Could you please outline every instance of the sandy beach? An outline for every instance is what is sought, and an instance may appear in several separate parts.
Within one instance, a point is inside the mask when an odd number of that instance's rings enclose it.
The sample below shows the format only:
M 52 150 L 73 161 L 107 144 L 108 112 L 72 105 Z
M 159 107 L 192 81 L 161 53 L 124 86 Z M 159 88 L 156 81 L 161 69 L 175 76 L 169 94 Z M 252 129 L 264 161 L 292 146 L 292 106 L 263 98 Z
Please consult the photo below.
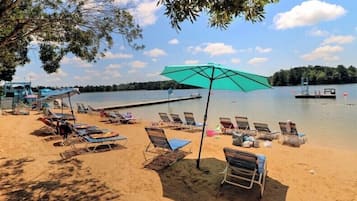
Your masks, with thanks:
M 255 153 L 265 154 L 267 158 L 268 172 L 264 194 L 261 200 L 280 201 L 292 201 L 303 200 L 326 201 L 332 200 L 347 201 L 357 200 L 357 152 L 350 150 L 344 150 L 317 146 L 308 142 L 299 148 L 284 146 L 273 140 L 272 147 L 244 148 L 232 145 L 232 137 L 227 135 L 219 135 L 212 137 L 205 137 L 202 154 L 201 167 L 208 170 L 208 173 L 200 171 L 195 168 L 199 148 L 200 132 L 194 133 L 165 129 L 168 139 L 173 137 L 192 140 L 192 152 L 173 165 L 160 170 L 144 168 L 144 157 L 143 152 L 149 140 L 144 127 L 150 125 L 150 120 L 142 119 L 138 124 L 123 125 L 109 124 L 101 121 L 100 115 L 76 114 L 77 122 L 86 123 L 115 131 L 128 138 L 127 144 L 120 146 L 116 146 L 113 150 L 94 153 L 85 152 L 83 144 L 79 143 L 74 146 L 61 146 L 62 139 L 57 136 L 47 133 L 43 123 L 36 119 L 43 115 L 31 110 L 30 115 L 0 115 L 0 200 L 98 200 L 149 201 L 172 200 L 178 201 L 191 200 L 218 200 L 222 201 L 229 200 L 245 201 L 246 200 L 259 200 L 259 188 L 255 187 L 251 190 L 246 190 L 229 185 L 219 186 L 223 176 L 222 172 L 225 166 L 223 147 L 229 147 Z

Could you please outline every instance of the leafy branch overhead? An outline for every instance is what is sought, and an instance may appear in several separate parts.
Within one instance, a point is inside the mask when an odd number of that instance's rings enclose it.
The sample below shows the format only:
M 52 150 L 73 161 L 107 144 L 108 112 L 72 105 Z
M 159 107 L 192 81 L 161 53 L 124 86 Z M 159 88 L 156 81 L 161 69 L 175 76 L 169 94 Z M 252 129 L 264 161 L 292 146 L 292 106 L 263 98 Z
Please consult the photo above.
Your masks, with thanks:
M 206 13 L 209 17 L 209 23 L 211 27 L 221 28 L 226 29 L 233 20 L 238 17 L 243 17 L 247 21 L 253 22 L 258 22 L 264 19 L 265 12 L 264 7 L 269 4 L 276 3 L 280 0 L 159 0 L 157 4 L 165 6 L 165 14 L 170 20 L 171 26 L 177 30 L 181 30 L 180 24 L 188 19 L 192 23 L 197 20 L 201 13 Z
M 142 37 L 142 31 L 129 11 L 136 1 L 124 1 L 128 4 L 124 6 L 121 1 L 111 0 L 0 0 L 0 80 L 11 81 L 17 67 L 30 62 L 28 55 L 29 50 L 39 51 L 39 56 L 42 63 L 42 68 L 48 73 L 56 72 L 60 67 L 60 63 L 65 55 L 72 54 L 81 59 L 88 62 L 96 62 L 98 58 L 105 55 L 105 52 L 112 48 L 115 35 L 122 36 L 124 43 L 136 50 L 144 49 L 143 45 L 137 42 Z M 226 28 L 237 17 L 244 17 L 246 21 L 257 22 L 263 20 L 265 12 L 264 7 L 269 4 L 277 2 L 279 0 L 158 0 L 157 5 L 165 8 L 165 14 L 170 20 L 173 28 L 180 30 L 180 24 L 187 20 L 193 23 L 203 12 L 209 15 L 209 24 L 213 27 Z
M 27 54 L 31 45 L 39 47 L 40 58 L 43 64 L 42 66 L 46 72 L 51 73 L 55 72 L 60 66 L 60 62 L 66 54 L 71 53 L 84 60 L 90 62 L 94 62 L 108 50 L 113 46 L 113 38 L 115 34 L 121 35 L 126 43 L 131 47 L 137 50 L 141 49 L 145 46 L 136 42 L 137 40 L 142 38 L 142 29 L 134 22 L 134 18 L 128 11 L 127 7 L 124 8 L 120 7 L 111 0 L 58 0 L 54 1 L 48 0 L 0 0 L 0 80 L 11 80 L 17 66 L 26 64 L 30 61 Z

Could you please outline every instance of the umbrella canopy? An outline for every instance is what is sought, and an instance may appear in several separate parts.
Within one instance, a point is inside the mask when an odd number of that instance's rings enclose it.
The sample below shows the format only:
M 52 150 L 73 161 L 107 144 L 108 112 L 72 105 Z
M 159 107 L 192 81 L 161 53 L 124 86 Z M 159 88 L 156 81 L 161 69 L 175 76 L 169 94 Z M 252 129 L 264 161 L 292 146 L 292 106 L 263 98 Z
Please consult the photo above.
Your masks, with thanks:
M 68 97 L 71 111 L 72 116 L 74 117 L 74 114 L 72 106 L 70 97 L 76 94 L 80 94 L 79 89 L 75 88 L 62 88 L 64 89 L 59 89 L 46 92 L 46 96 L 42 98 L 39 99 L 40 102 L 52 101 L 56 99 L 62 99 L 66 97 Z
M 42 101 L 52 101 L 56 99 L 62 99 L 66 97 L 69 97 L 76 94 L 80 94 L 79 90 L 76 88 L 66 88 L 62 89 L 59 89 L 46 92 L 46 95 L 42 98 L 39 99 Z
M 184 65 L 174 65 L 166 66 L 161 74 L 178 82 L 178 83 L 190 85 L 209 89 L 207 101 L 205 110 L 203 126 L 199 151 L 197 162 L 197 168 L 200 168 L 200 159 L 203 140 L 206 125 L 207 117 L 207 113 L 209 104 L 211 89 L 224 90 L 230 90 L 241 91 L 245 92 L 262 89 L 267 89 L 271 87 L 267 78 L 263 76 L 253 74 L 230 69 L 227 68 L 219 64 L 211 63 L 206 64 Z

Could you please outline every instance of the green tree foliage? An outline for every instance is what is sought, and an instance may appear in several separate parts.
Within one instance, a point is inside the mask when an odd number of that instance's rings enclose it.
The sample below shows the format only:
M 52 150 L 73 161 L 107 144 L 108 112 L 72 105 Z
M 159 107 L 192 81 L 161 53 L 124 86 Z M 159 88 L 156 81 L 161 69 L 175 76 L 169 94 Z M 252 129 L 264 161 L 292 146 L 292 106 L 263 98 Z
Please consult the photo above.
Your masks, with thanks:
M 170 88 L 175 89 L 188 89 L 197 88 L 192 86 L 177 83 L 177 82 L 171 80 L 169 81 L 161 81 L 141 82 L 136 82 L 116 85 L 116 84 L 112 85 L 108 85 L 92 86 L 91 85 L 85 86 L 73 86 L 77 88 L 82 92 L 97 92 L 114 91 L 135 90 L 166 90 Z
M 288 70 L 281 70 L 275 73 L 270 78 L 272 86 L 284 86 L 297 85 L 301 84 L 301 77 L 308 78 L 309 84 L 313 85 L 322 84 L 336 84 L 353 83 L 357 83 L 357 72 L 355 67 L 351 66 L 347 68 L 342 65 L 338 65 L 337 67 L 317 66 L 300 67 L 296 67 Z
M 245 21 L 258 22 L 264 20 L 265 9 L 264 11 L 265 6 L 269 4 L 278 2 L 280 0 L 159 0 L 157 5 L 163 5 L 165 8 L 165 15 L 169 17 L 170 21 L 172 27 L 178 30 L 181 30 L 180 25 L 183 22 L 188 20 L 192 23 L 197 20 L 201 13 L 206 13 L 209 17 L 209 23 L 211 27 L 216 27 L 226 29 L 233 20 L 238 17 L 244 17 Z
M 133 48 L 138 50 L 143 48 L 142 44 L 137 44 L 136 41 L 142 38 L 142 30 L 134 21 L 132 15 L 128 12 L 128 8 L 119 7 L 113 0 L 57 0 L 53 1 L 49 0 L 0 0 L 0 80 L 11 81 L 17 67 L 25 64 L 29 62 L 28 53 L 31 41 L 39 52 L 40 58 L 42 62 L 42 67 L 46 72 L 51 73 L 55 72 L 60 66 L 60 61 L 66 54 L 70 53 L 88 62 L 95 62 L 99 57 L 104 56 L 105 52 L 113 46 L 113 34 L 121 35 L 126 43 Z
M 35 48 L 39 48 L 40 59 L 44 70 L 49 73 L 55 72 L 60 66 L 60 62 L 64 56 L 70 53 L 88 62 L 94 62 L 113 46 L 113 34 L 120 34 L 128 44 L 135 49 L 143 49 L 142 45 L 136 44 L 136 40 L 142 38 L 142 29 L 134 21 L 132 16 L 128 11 L 130 7 L 119 7 L 115 0 L 4 0 L 0 0 L 0 80 L 11 81 L 17 67 L 29 63 L 28 53 L 31 42 L 36 43 Z M 278 0 L 167 0 L 158 0 L 156 5 L 162 5 L 165 10 L 165 15 L 169 17 L 172 27 L 180 30 L 180 24 L 187 20 L 194 22 L 201 13 L 209 14 L 209 24 L 213 27 L 226 28 L 236 17 L 242 17 L 246 20 L 254 23 L 264 19 L 266 5 L 278 2 Z

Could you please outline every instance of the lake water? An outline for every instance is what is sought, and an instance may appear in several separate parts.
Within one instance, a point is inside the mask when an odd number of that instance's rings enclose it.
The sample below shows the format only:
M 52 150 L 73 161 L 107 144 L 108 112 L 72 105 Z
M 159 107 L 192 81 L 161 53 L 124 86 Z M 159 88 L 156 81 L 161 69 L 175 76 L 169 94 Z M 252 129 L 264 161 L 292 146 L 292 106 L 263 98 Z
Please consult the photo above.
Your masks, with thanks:
M 271 130 L 279 131 L 279 126 L 277 122 L 289 120 L 296 122 L 298 131 L 304 133 L 308 136 L 309 143 L 326 146 L 351 149 L 357 150 L 356 141 L 357 143 L 357 84 L 348 84 L 346 85 L 328 85 L 310 86 L 310 92 L 321 90 L 324 88 L 335 88 L 337 92 L 337 98 L 332 100 L 324 99 L 295 99 L 294 94 L 300 92 L 301 88 L 297 86 L 293 87 L 275 87 L 272 89 L 255 91 L 246 93 L 233 91 L 226 91 L 216 90 L 212 91 L 208 113 L 208 128 L 214 129 L 219 123 L 219 117 L 230 117 L 235 124 L 234 119 L 236 115 L 243 116 L 247 116 L 251 127 L 253 128 L 253 122 L 261 122 L 268 123 Z M 204 89 L 195 89 L 193 90 L 174 90 L 170 98 L 188 96 L 194 93 L 200 93 L 203 98 L 176 102 L 141 107 L 124 109 L 123 112 L 129 111 L 139 118 L 151 121 L 159 121 L 158 112 L 178 113 L 184 121 L 183 111 L 193 112 L 197 122 L 202 122 L 208 94 L 208 90 Z M 164 99 L 168 98 L 168 92 L 165 90 L 149 91 L 128 91 L 97 93 L 85 93 L 72 97 L 74 103 L 79 102 L 95 107 L 117 105 L 152 100 Z M 343 92 L 347 92 L 349 96 L 343 96 Z

